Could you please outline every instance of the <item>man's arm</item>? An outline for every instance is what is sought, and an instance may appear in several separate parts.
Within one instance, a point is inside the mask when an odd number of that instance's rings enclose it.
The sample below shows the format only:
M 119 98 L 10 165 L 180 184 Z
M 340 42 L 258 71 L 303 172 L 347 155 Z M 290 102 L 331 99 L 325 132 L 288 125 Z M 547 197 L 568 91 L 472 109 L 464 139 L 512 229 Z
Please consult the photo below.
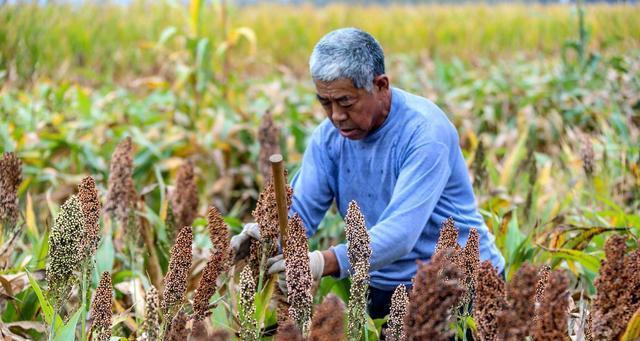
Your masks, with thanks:
M 292 205 L 289 214 L 298 213 L 304 224 L 307 232 L 307 236 L 312 236 L 317 230 L 318 226 L 332 203 L 334 196 L 330 183 L 330 172 L 326 171 L 332 167 L 332 166 L 326 151 L 319 141 L 322 139 L 321 132 L 322 125 L 313 133 L 308 146 L 304 154 L 300 169 L 295 175 L 291 183 L 294 193 L 293 192 Z
M 451 167 L 449 163 L 449 149 L 445 144 L 438 142 L 428 142 L 412 148 L 405 157 L 390 201 L 381 215 L 377 224 L 370 229 L 372 254 L 371 261 L 371 272 L 379 269 L 399 259 L 409 253 L 413 248 L 440 198 L 451 173 Z M 340 278 L 348 276 L 351 270 L 348 258 L 346 244 L 341 244 L 330 249 L 334 254 L 340 271 L 332 271 L 325 264 L 326 272 L 337 273 Z M 331 255 L 325 258 L 326 263 L 331 263 Z

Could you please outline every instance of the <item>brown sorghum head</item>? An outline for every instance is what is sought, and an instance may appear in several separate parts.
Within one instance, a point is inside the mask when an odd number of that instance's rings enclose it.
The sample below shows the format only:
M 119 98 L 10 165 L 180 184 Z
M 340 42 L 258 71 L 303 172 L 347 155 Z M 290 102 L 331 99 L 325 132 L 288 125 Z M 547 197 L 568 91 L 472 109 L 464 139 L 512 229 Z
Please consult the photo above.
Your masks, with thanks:
M 343 339 L 344 327 L 344 304 L 338 297 L 330 293 L 316 309 L 311 324 L 311 328 L 309 337 L 309 341 L 338 341 Z
M 475 289 L 480 262 L 479 245 L 479 235 L 476 228 L 472 228 L 469 233 L 468 239 L 459 259 L 460 267 L 464 274 L 464 278 L 463 281 L 466 288 L 466 292 L 460 304 L 463 306 L 471 302 Z
M 77 282 L 77 277 L 73 271 L 79 268 L 80 246 L 83 230 L 83 225 L 82 214 L 79 201 L 74 194 L 60 208 L 59 213 L 55 220 L 54 225 L 49 236 L 49 247 L 48 256 L 49 260 L 46 271 L 46 276 L 49 287 L 49 293 L 52 301 L 54 301 L 54 308 L 59 308 L 59 306 L 67 297 L 70 293 L 72 285 Z
M 274 124 L 271 113 L 268 110 L 263 117 L 261 124 L 258 131 L 258 138 L 260 146 L 259 159 L 259 170 L 265 180 L 271 178 L 271 162 L 269 161 L 269 157 L 280 152 L 279 141 L 279 128 Z
M 261 236 L 262 240 L 277 240 L 280 233 L 278 215 L 274 182 L 272 179 L 266 183 L 264 190 L 260 194 L 255 210 L 251 214 L 260 228 Z M 293 189 L 289 185 L 285 185 L 287 194 L 287 207 L 290 207 L 293 193 Z
M 277 333 L 275 339 L 277 341 L 303 341 L 305 340 L 301 331 L 295 322 L 291 320 L 287 320 L 285 323 L 278 326 Z
M 112 309 L 112 287 L 111 276 L 109 272 L 103 272 L 102 274 L 91 305 L 91 316 L 93 320 L 92 327 L 92 333 L 96 336 L 93 340 L 104 341 L 109 341 L 111 337 Z
M 246 265 L 243 269 L 240 275 L 240 300 L 239 304 L 240 312 L 240 339 L 250 341 L 259 339 L 258 328 L 257 322 L 255 318 L 255 291 L 256 289 L 252 271 L 250 266 Z
M 409 304 L 405 320 L 405 330 L 408 340 L 438 340 L 448 341 L 453 334 L 449 327 L 451 320 L 452 310 L 464 293 L 464 287 L 462 281 L 462 272 L 452 263 L 448 259 L 447 254 L 454 251 L 450 250 L 443 250 L 434 256 L 429 263 L 419 263 L 417 273 L 413 280 L 413 288 L 409 297 Z
M 301 219 L 298 214 L 294 214 L 294 216 L 289 220 L 288 237 L 284 253 L 286 267 L 285 271 L 287 280 L 288 300 L 290 305 L 289 314 L 291 318 L 305 334 L 308 330 L 311 317 L 311 308 L 313 298 L 311 292 L 313 281 L 310 268 L 308 250 L 308 243 L 305 228 Z
M 207 225 L 211 242 L 216 252 L 222 252 L 226 258 L 221 260 L 227 261 L 229 259 L 231 251 L 230 247 L 229 230 L 220 212 L 217 208 L 210 206 L 207 212 Z
M 503 312 L 507 305 L 506 301 L 504 281 L 500 277 L 490 261 L 485 261 L 481 263 L 478 273 L 478 278 L 473 306 L 473 316 L 477 326 L 477 335 L 480 340 L 496 340 L 502 326 L 498 326 L 498 316 Z
M 594 161 L 595 155 L 593 147 L 591 140 L 588 135 L 583 135 L 581 139 L 582 144 L 580 151 L 581 156 L 584 170 L 586 175 L 591 176 L 593 173 Z
M 180 231 L 176 239 L 175 245 L 171 248 L 171 254 L 169 264 L 169 268 L 164 280 L 164 289 L 162 297 L 162 309 L 165 314 L 170 313 L 174 308 L 182 303 L 187 287 L 187 283 L 190 272 L 192 260 L 192 244 L 193 236 L 191 226 L 184 226 Z
M 142 332 L 140 338 L 140 340 L 150 341 L 154 340 L 158 340 L 160 336 L 160 325 L 159 298 L 157 289 L 152 285 L 146 293 L 145 302 L 145 311 L 144 320 L 142 326 Z
M 599 271 L 599 275 L 594 284 L 596 288 L 596 297 L 593 303 L 591 314 L 592 320 L 592 331 L 594 339 L 618 339 L 623 334 L 630 319 L 634 312 L 640 308 L 640 276 L 639 272 L 640 268 L 638 250 L 626 256 L 626 237 L 617 235 L 608 239 L 605 245 L 606 260 L 603 260 Z
M 485 148 L 482 140 L 480 140 L 476 149 L 472 167 L 473 168 L 474 182 L 473 181 L 474 188 L 479 189 L 483 188 L 485 185 L 487 177 L 487 173 L 485 161 Z
M 455 228 L 455 223 L 452 217 L 449 217 L 442 223 L 440 231 L 439 236 L 435 249 L 437 253 L 437 251 L 449 248 L 454 248 L 458 243 L 458 231 L 456 227 Z
M 500 327 L 500 332 L 499 339 L 506 340 L 524 340 L 529 335 L 534 317 L 535 305 L 535 292 L 537 280 L 537 269 L 526 262 L 518 271 L 511 281 L 507 283 L 506 289 L 507 295 L 507 309 L 502 312 L 498 318 L 498 323 Z
M 198 196 L 193 163 L 189 160 L 178 169 L 175 189 L 172 194 L 172 198 L 173 211 L 176 218 L 177 226 L 190 226 L 193 222 L 197 215 L 199 201 Z
M 106 202 L 104 209 L 108 213 L 115 215 L 121 225 L 128 226 L 129 215 L 135 204 L 136 192 L 133 180 L 133 159 L 132 155 L 133 149 L 131 137 L 125 137 L 117 146 L 112 156 L 108 184 L 108 190 Z
M 83 220 L 83 227 L 84 231 L 81 243 L 82 254 L 85 259 L 87 259 L 94 255 L 99 244 L 100 239 L 99 222 L 101 211 L 101 204 L 99 200 L 98 192 L 95 181 L 92 177 L 88 176 L 83 178 L 78 187 L 78 196 L 81 208 Z
M 187 322 L 188 318 L 186 314 L 183 309 L 180 309 L 176 315 L 172 319 L 167 333 L 164 338 L 165 341 L 183 341 L 187 340 L 189 333 L 186 327 Z
M 371 255 L 370 238 L 368 231 L 365 224 L 365 219 L 358 205 L 355 201 L 350 201 L 345 220 L 345 230 L 348 243 L 348 254 L 350 263 L 353 269 L 355 264 L 362 263 L 366 267 L 366 271 L 368 274 L 369 267 L 369 263 Z
M 541 302 L 537 320 L 536 320 L 531 333 L 533 340 L 568 340 L 568 316 L 569 294 L 568 288 L 569 284 L 569 280 L 563 271 L 559 270 L 551 273 Z
M 195 341 L 196 340 L 207 340 L 209 335 L 208 334 L 206 325 L 204 320 L 193 320 L 193 321 L 189 336 L 189 340 Z
M 7 232 L 13 230 L 17 222 L 19 216 L 18 189 L 22 181 L 22 162 L 14 153 L 5 152 L 0 159 L 0 223 L 3 227 L 3 232 Z
M 206 340 L 209 341 L 226 341 L 231 340 L 230 334 L 226 330 L 220 329 L 216 329 L 211 332 Z
M 391 304 L 390 313 L 388 321 L 388 328 L 385 330 L 386 340 L 393 341 L 406 341 L 406 334 L 404 330 L 404 321 L 406 316 L 409 300 L 406 288 L 402 283 L 395 289 L 391 299 Z
M 197 321 L 204 320 L 209 314 L 209 300 L 213 295 L 217 289 L 217 280 L 220 275 L 221 274 L 228 269 L 228 262 L 226 261 L 227 253 L 216 251 L 211 254 L 211 255 L 203 271 L 203 273 L 193 299 L 193 307 L 194 311 L 193 318 Z

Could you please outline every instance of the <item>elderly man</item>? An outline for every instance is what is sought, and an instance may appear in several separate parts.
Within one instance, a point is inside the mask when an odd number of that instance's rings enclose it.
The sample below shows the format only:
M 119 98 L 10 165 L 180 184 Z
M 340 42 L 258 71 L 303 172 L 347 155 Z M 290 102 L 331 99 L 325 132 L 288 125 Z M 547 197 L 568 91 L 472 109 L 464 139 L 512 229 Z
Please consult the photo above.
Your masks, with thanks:
M 385 73 L 384 56 L 381 46 L 369 33 L 353 28 L 344 28 L 329 33 L 317 43 L 310 58 L 310 69 L 319 101 L 328 116 L 315 130 L 310 138 L 299 172 L 295 175 L 291 184 L 294 190 L 292 210 L 300 215 L 311 237 L 334 200 L 341 215 L 345 217 L 350 200 L 359 204 L 371 237 L 371 244 L 369 313 L 372 318 L 381 318 L 388 314 L 393 291 L 400 283 L 410 286 L 417 269 L 416 260 L 427 260 L 432 256 L 442 222 L 452 216 L 460 232 L 460 243 L 465 244 L 470 228 L 475 227 L 479 230 L 481 260 L 489 260 L 502 272 L 504 261 L 478 211 L 456 130 L 443 111 L 427 99 L 390 86 L 390 79 Z M 322 251 L 314 251 L 309 254 L 312 273 L 315 279 L 328 275 L 345 279 L 351 272 L 346 245 L 341 244 Z M 236 250 L 246 247 L 248 239 L 260 237 L 256 225 L 246 225 L 244 231 L 231 241 Z M 270 273 L 284 270 L 283 260 L 270 266 Z

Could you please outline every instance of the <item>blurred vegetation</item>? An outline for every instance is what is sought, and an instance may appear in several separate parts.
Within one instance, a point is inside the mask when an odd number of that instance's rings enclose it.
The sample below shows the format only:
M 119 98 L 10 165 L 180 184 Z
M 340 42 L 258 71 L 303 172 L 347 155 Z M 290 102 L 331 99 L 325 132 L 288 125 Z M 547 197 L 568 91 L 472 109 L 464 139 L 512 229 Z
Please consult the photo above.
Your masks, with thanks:
M 334 28 L 345 26 L 357 26 L 372 33 L 381 43 L 388 54 L 424 55 L 432 59 L 459 58 L 467 62 L 486 57 L 494 58 L 519 54 L 535 57 L 558 52 L 564 41 L 575 36 L 577 17 L 574 8 L 560 5 L 472 5 L 450 6 L 436 5 L 356 6 L 334 5 L 318 8 L 309 6 L 293 7 L 271 5 L 242 7 L 224 6 L 217 2 L 202 5 L 197 33 L 217 47 L 228 39 L 233 27 L 247 27 L 257 34 L 256 54 L 251 54 L 251 44 L 239 41 L 241 51 L 228 62 L 245 72 L 267 75 L 276 66 L 286 67 L 304 75 L 308 56 L 315 42 L 324 34 Z M 4 70 L 3 81 L 22 81 L 45 77 L 50 79 L 92 82 L 131 81 L 134 77 L 162 74 L 168 62 L 180 55 L 185 41 L 168 39 L 165 48 L 157 48 L 156 41 L 165 39 L 172 30 L 182 31 L 193 29 L 191 14 L 175 1 L 148 2 L 135 0 L 131 6 L 103 3 L 33 5 L 5 5 L 0 8 L 0 70 Z M 622 52 L 639 46 L 640 24 L 636 19 L 637 5 L 600 5 L 588 6 L 584 23 L 591 29 L 590 47 L 600 50 Z M 214 63 L 214 70 L 220 72 L 221 63 Z
M 83 175 L 94 175 L 104 195 L 111 153 L 123 136 L 131 136 L 136 147 L 134 178 L 138 191 L 146 193 L 147 217 L 157 231 L 163 231 L 167 205 L 166 188 L 174 182 L 176 169 L 186 159 L 194 160 L 201 202 L 217 206 L 236 230 L 248 219 L 264 180 L 258 175 L 258 125 L 269 110 L 281 131 L 281 145 L 291 176 L 299 164 L 309 133 L 324 118 L 305 68 L 313 44 L 327 31 L 347 24 L 361 27 L 377 37 L 387 53 L 387 70 L 394 85 L 429 98 L 443 108 L 458 129 L 482 213 L 507 261 L 509 277 L 525 261 L 570 269 L 575 293 L 592 294 L 606 232 L 628 233 L 637 240 L 640 234 L 640 21 L 636 20 L 638 6 L 591 5 L 582 11 L 566 6 L 477 5 L 364 7 L 336 5 L 325 7 L 230 7 L 193 0 L 189 6 L 138 2 L 126 7 L 109 4 L 0 6 L 0 152 L 15 150 L 24 163 L 24 180 L 19 193 L 30 232 L 18 244 L 4 275 L 43 269 L 47 232 L 60 204 L 72 193 Z M 310 247 L 324 247 L 343 239 L 341 219 L 332 211 Z M 114 260 L 113 245 L 102 245 L 100 270 L 113 270 L 115 285 L 133 275 Z M 37 310 L 25 303 L 26 309 L 8 310 L 1 316 L 4 322 L 42 319 Z M 345 299 L 345 285 L 325 278 L 318 296 L 334 291 Z M 34 293 L 25 285 L 19 299 L 36 304 Z M 161 233 L 160 257 L 166 266 L 166 241 Z M 204 219 L 197 219 L 196 228 L 203 229 Z

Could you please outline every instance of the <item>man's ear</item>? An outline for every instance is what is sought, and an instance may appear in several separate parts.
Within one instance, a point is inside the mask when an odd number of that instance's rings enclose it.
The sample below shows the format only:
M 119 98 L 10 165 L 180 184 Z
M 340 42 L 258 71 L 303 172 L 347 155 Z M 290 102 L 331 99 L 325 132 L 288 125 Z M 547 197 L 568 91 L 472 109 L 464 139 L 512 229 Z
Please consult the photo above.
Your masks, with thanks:
M 386 90 L 389 89 L 389 79 L 387 75 L 385 73 L 374 78 L 373 82 L 378 91 Z

